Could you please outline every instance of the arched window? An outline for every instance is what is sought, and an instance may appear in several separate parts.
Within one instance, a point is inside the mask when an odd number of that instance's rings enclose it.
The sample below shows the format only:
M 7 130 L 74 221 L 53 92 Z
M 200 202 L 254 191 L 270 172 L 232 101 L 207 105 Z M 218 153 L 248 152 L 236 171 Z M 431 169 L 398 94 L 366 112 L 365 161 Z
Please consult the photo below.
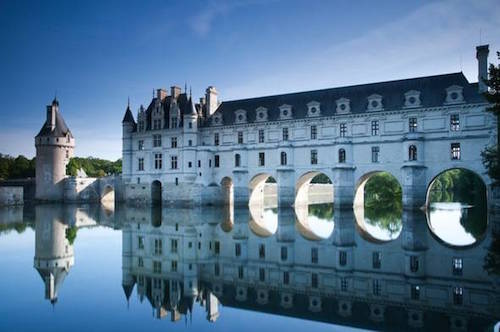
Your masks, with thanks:
M 241 159 L 240 154 L 235 154 L 235 167 L 240 167 L 241 163 Z
M 346 153 L 344 149 L 339 149 L 338 153 L 338 157 L 339 163 L 345 163 L 346 159 Z
M 417 149 L 415 145 L 410 145 L 409 150 L 409 158 L 408 156 L 409 161 L 416 161 L 417 159 Z
M 286 152 L 281 152 L 281 165 L 287 165 L 287 156 Z

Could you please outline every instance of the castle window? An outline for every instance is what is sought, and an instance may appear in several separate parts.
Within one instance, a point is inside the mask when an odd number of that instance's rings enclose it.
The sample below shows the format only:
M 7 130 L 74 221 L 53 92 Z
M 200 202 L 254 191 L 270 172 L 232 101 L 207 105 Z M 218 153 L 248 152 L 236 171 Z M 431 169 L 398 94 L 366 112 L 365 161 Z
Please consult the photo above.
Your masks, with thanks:
M 240 154 L 236 154 L 235 157 L 235 167 L 240 167 L 241 165 L 241 158 Z
M 348 289 L 348 279 L 344 277 L 342 277 L 340 281 L 341 285 L 341 291 L 346 292 Z
M 155 239 L 154 242 L 154 255 L 162 255 L 162 240 L 160 239 Z
M 66 150 L 65 153 L 66 159 L 70 158 L 69 157 L 69 150 Z
M 379 158 L 380 148 L 377 146 L 375 146 L 371 148 L 372 154 L 372 162 L 375 163 L 379 162 Z
M 189 129 L 192 129 L 192 124 L 190 121 L 188 124 Z
M 283 247 L 285 246 L 281 247 L 281 259 L 282 261 L 286 261 L 287 259 L 287 247 Z
M 318 288 L 318 275 L 316 273 L 312 273 L 311 278 L 311 287 L 314 288 Z
M 378 135 L 379 133 L 379 122 L 378 120 L 375 120 L 371 121 L 371 135 L 374 136 Z
M 345 137 L 347 132 L 347 127 L 346 123 L 341 123 L 340 126 L 340 137 Z
M 416 161 L 417 159 L 417 149 L 415 145 L 410 145 L 409 150 L 409 155 L 408 157 L 409 161 Z
M 178 266 L 177 261 L 173 260 L 171 263 L 171 271 L 173 272 L 177 272 L 177 268 Z
M 265 280 L 265 270 L 264 268 L 260 268 L 259 271 L 259 280 L 262 282 L 266 281 Z
M 310 128 L 310 138 L 313 139 L 317 139 L 317 127 L 316 125 L 312 125 Z
M 288 128 L 283 128 L 282 131 L 282 140 L 284 141 L 288 141 L 289 139 L 289 132 Z
M 417 272 L 419 269 L 419 261 L 417 256 L 410 256 L 410 271 L 413 273 Z
M 161 120 L 159 119 L 154 119 L 153 122 L 153 130 L 160 130 L 161 128 Z
M 339 251 L 339 265 L 341 266 L 345 266 L 347 263 L 347 253 L 344 251 Z
M 144 150 L 144 140 L 139 140 L 138 143 L 138 150 Z
M 161 147 L 162 145 L 162 140 L 161 135 L 155 134 L 157 135 L 153 135 L 153 147 Z
M 219 155 L 215 155 L 214 158 L 214 167 L 216 167 L 216 168 L 220 167 L 220 157 Z
M 463 262 L 462 258 L 453 258 L 453 262 L 452 269 L 453 275 L 462 275 L 463 267 Z
M 140 257 L 138 259 L 138 267 L 142 268 L 144 265 L 143 259 L 144 258 Z
M 339 163 L 345 163 L 346 159 L 346 154 L 345 149 L 339 149 L 338 154 L 338 159 Z
M 311 263 L 316 264 L 318 263 L 318 248 L 311 248 Z
M 239 279 L 243 279 L 244 277 L 244 270 L 243 266 L 239 266 L 238 269 L 238 277 Z
M 372 282 L 373 295 L 378 296 L 379 296 L 381 292 L 381 288 L 380 281 L 376 279 Z
M 192 163 L 190 160 L 188 163 L 188 168 L 192 168 Z
M 380 269 L 381 265 L 381 253 L 379 252 L 373 252 L 372 259 L 372 267 L 375 269 Z
M 454 287 L 453 294 L 453 303 L 456 305 L 462 305 L 463 303 L 463 288 L 461 287 Z
M 289 273 L 288 271 L 284 271 L 283 274 L 283 283 L 284 285 L 288 285 L 290 280 Z
M 316 165 L 318 162 L 318 154 L 317 150 L 311 150 L 310 153 L 310 159 L 311 165 Z
M 259 258 L 264 259 L 265 257 L 265 246 L 264 244 L 260 244 L 259 247 Z
M 178 249 L 178 243 L 177 239 L 172 239 L 171 242 L 171 253 L 177 253 Z
M 308 109 L 308 113 L 307 116 L 310 117 L 315 117 L 320 115 L 320 103 L 315 101 L 312 101 L 307 104 Z
M 140 171 L 144 171 L 144 158 L 139 158 L 138 161 L 138 170 Z
M 460 143 L 451 143 L 451 159 L 454 160 L 460 160 L 461 158 L 461 150 Z
M 178 117 L 172 117 L 171 120 L 171 128 L 176 128 L 178 127 L 177 118 Z
M 220 243 L 219 241 L 215 241 L 214 244 L 214 251 L 216 255 L 219 255 L 220 253 Z
M 153 156 L 155 156 L 155 169 L 162 169 L 162 155 L 161 153 L 157 153 Z
M 236 257 L 240 257 L 241 255 L 241 245 L 240 243 L 236 243 L 235 246 L 235 255 Z
M 142 236 L 138 236 L 138 249 L 144 249 L 144 237 Z
M 198 168 L 201 168 L 201 160 L 198 160 Z
M 267 121 L 268 117 L 267 109 L 264 107 L 258 107 L 256 110 L 256 121 L 263 122 L 263 121 Z
M 192 146 L 192 140 L 188 140 L 188 146 Z
M 238 144 L 243 144 L 243 133 L 244 132 L 240 131 L 238 133 Z
M 153 261 L 153 272 L 156 273 L 161 273 L 162 268 L 161 266 L 161 262 L 159 261 Z
M 258 132 L 258 137 L 259 143 L 263 143 L 265 138 L 264 134 L 264 130 L 262 129 L 261 128 Z
M 171 137 L 171 148 L 177 148 L 177 137 Z
M 411 288 L 411 299 L 414 300 L 419 300 L 420 298 L 420 286 L 418 285 L 412 285 Z
M 451 114 L 450 117 L 450 130 L 453 131 L 459 131 L 460 129 L 460 121 L 459 114 Z
M 265 166 L 265 154 L 264 152 L 260 152 L 259 155 L 259 166 Z
M 282 151 L 284 152 L 281 152 L 281 157 L 280 155 L 281 159 L 280 157 L 281 165 L 283 166 L 287 165 L 287 156 L 286 152 Z
M 413 117 L 412 117 L 410 118 L 409 119 L 409 132 L 416 132 L 417 130 L 417 118 Z
M 178 167 L 178 160 L 177 156 L 171 156 L 171 169 L 177 169 Z
M 214 145 L 217 146 L 219 145 L 219 133 L 214 133 Z

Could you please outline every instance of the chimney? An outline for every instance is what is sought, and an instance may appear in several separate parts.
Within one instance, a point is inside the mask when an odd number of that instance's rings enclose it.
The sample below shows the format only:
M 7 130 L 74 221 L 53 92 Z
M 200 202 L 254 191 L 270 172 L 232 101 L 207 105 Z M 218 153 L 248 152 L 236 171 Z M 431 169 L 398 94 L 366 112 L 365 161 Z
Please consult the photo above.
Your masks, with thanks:
M 179 96 L 181 92 L 181 88 L 176 86 L 171 86 L 171 95 L 173 99 L 177 99 L 178 95 Z
M 53 103 L 53 105 L 48 105 L 47 108 L 47 117 L 46 124 L 52 129 L 50 130 L 54 130 L 56 122 L 56 107 Z
M 476 46 L 476 57 L 478 61 L 478 80 L 479 92 L 482 93 L 487 92 L 488 88 L 484 81 L 488 79 L 488 62 L 487 62 L 489 51 L 489 45 L 487 44 L 487 45 Z
M 218 93 L 215 88 L 216 87 L 210 86 L 206 89 L 206 101 L 208 114 L 206 115 L 210 116 L 214 113 L 218 106 L 218 101 L 217 99 Z
M 167 91 L 164 89 L 157 89 L 157 99 L 159 99 L 161 101 L 167 97 Z

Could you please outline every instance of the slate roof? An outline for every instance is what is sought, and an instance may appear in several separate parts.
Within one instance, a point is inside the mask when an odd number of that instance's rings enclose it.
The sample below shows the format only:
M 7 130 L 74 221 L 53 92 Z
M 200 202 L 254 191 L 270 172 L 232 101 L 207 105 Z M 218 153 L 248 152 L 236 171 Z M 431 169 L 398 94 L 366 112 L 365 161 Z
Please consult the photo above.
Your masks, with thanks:
M 59 111 L 56 111 L 56 122 L 55 127 L 52 131 L 49 124 L 46 121 L 39 132 L 35 137 L 45 136 L 60 137 L 64 137 L 69 133 L 70 137 L 73 137 L 71 133 L 62 116 Z M 53 103 L 54 104 L 59 105 L 59 103 L 55 99 Z
M 129 106 L 127 106 L 126 112 L 122 121 L 122 123 L 131 123 L 135 124 L 135 119 L 134 121 L 133 115 L 131 111 Z
M 255 122 L 257 107 L 267 107 L 268 121 L 279 120 L 279 106 L 287 104 L 292 106 L 293 119 L 307 118 L 307 104 L 312 101 L 320 102 L 321 116 L 331 116 L 336 114 L 336 99 L 345 98 L 350 99 L 350 114 L 366 113 L 368 101 L 367 99 L 370 95 L 377 94 L 382 96 L 382 102 L 384 111 L 400 110 L 404 107 L 405 93 L 411 90 L 416 90 L 420 92 L 421 107 L 434 107 L 443 105 L 446 97 L 446 88 L 455 85 L 463 86 L 463 95 L 466 103 L 483 102 L 482 98 L 478 92 L 477 84 L 468 82 L 462 72 L 383 82 L 302 92 L 245 99 L 222 102 L 214 114 L 222 113 L 223 125 L 232 125 L 235 121 L 235 111 L 241 109 L 246 110 L 247 118 L 247 123 Z

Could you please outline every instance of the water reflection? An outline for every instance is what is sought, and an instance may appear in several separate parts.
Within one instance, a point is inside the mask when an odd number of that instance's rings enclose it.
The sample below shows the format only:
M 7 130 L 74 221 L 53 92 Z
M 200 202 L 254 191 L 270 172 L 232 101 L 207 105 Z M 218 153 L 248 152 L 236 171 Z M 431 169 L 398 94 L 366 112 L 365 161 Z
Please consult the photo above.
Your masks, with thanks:
M 334 218 L 333 203 L 323 203 L 319 204 L 296 205 L 295 210 L 297 221 L 297 226 L 300 233 L 306 238 L 310 240 L 321 240 L 329 238 L 333 232 L 334 226 Z
M 471 330 L 482 330 L 500 315 L 496 300 L 500 294 L 495 286 L 499 279 L 488 274 L 482 267 L 485 257 L 497 257 L 487 250 L 495 245 L 488 233 L 484 236 L 485 246 L 475 246 L 459 251 L 441 245 L 430 233 L 425 221 L 426 215 L 419 211 L 402 211 L 399 229 L 401 236 L 384 243 L 368 241 L 356 231 L 353 210 L 334 210 L 327 204 L 302 210 L 284 209 L 203 208 L 191 209 L 161 209 L 161 222 L 156 222 L 157 215 L 146 209 L 118 207 L 111 216 L 98 207 L 37 207 L 34 220 L 35 238 L 34 266 L 42 277 L 46 298 L 53 302 L 69 290 L 62 284 L 75 270 L 75 257 L 85 257 L 89 252 L 74 250 L 73 244 L 82 241 L 80 230 L 84 228 L 89 232 L 101 232 L 95 225 L 107 226 L 121 231 L 121 265 L 122 279 L 114 282 L 122 284 L 124 304 L 136 300 L 152 309 L 155 318 L 182 321 L 201 311 L 207 321 L 214 322 L 222 315 L 233 315 L 231 311 L 221 311 L 222 305 L 231 308 L 262 312 L 285 317 L 289 316 L 335 324 L 374 329 L 406 330 L 410 328 L 445 330 L 460 327 Z M 328 241 L 310 241 L 296 225 L 296 219 L 305 217 L 310 233 Z M 252 229 L 252 223 L 260 227 L 273 225 L 263 237 L 262 230 Z M 14 229 L 16 222 L 10 223 L 4 219 L 0 224 L 5 229 Z M 94 248 L 101 255 L 107 255 L 107 251 Z M 228 327 L 238 328 L 238 321 Z M 100 277 L 91 282 L 100 283 Z

